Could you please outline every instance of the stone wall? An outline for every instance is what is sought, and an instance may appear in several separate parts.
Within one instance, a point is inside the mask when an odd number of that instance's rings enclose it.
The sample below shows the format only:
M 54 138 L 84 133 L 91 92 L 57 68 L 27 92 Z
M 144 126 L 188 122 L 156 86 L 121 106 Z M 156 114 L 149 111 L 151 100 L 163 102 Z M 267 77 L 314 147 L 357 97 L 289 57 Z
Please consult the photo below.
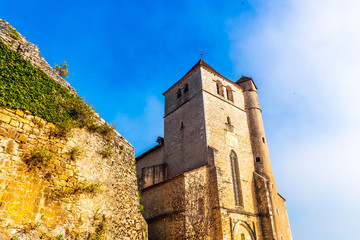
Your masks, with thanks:
M 292 239 L 291 229 L 289 223 L 287 211 L 285 203 L 286 201 L 279 193 L 276 200 L 277 202 L 275 205 L 275 212 L 274 214 L 277 219 L 276 224 L 276 228 L 279 238 L 284 240 L 287 239 Z
M 203 104 L 203 99 L 201 89 L 200 69 L 194 69 L 170 89 L 164 93 L 165 97 L 164 137 L 164 161 L 168 166 L 168 177 L 173 177 L 184 172 L 188 171 L 207 164 L 207 150 L 205 132 L 205 124 Z M 185 93 L 185 85 L 188 84 L 188 91 Z M 180 89 L 181 93 L 181 96 L 177 98 L 177 94 Z
M 64 136 L 59 135 L 54 124 L 34 115 L 29 111 L 4 108 L 0 106 L 0 239 L 18 238 L 23 240 L 52 239 L 146 239 L 147 226 L 141 214 L 138 195 L 134 153 L 134 148 L 118 133 L 114 130 L 104 134 L 82 128 L 74 128 Z M 50 67 L 41 55 L 37 46 L 26 41 L 24 37 L 18 34 L 6 21 L 0 20 L 0 40 L 19 53 L 32 64 L 40 68 L 50 77 L 76 95 L 75 90 Z M 105 123 L 96 113 L 96 123 L 101 125 Z
M 202 69 L 202 76 L 204 88 L 204 102 L 206 129 L 206 137 L 208 145 L 217 150 L 215 160 L 215 164 L 221 171 L 221 175 L 219 181 L 219 185 L 220 189 L 219 194 L 220 202 L 221 206 L 230 209 L 240 209 L 247 212 L 255 213 L 256 209 L 255 192 L 253 179 L 254 165 L 246 113 L 243 108 L 244 100 L 242 90 L 239 86 L 231 85 L 234 101 L 230 101 L 226 98 L 226 94 L 222 96 L 216 93 L 216 81 L 221 81 L 224 87 L 228 84 L 226 80 L 218 76 L 203 68 Z M 236 206 L 235 203 L 230 155 L 232 151 L 236 154 L 239 167 L 240 183 L 241 194 L 243 199 L 243 206 Z M 230 124 L 226 121 L 229 116 Z
M 216 169 L 214 166 L 204 166 L 194 170 L 184 173 L 175 177 L 142 189 L 144 201 L 144 216 L 149 225 L 149 239 L 222 239 L 222 231 L 220 213 L 217 194 Z
M 156 166 L 163 165 L 165 169 L 164 168 L 163 175 L 163 180 L 167 178 L 167 168 L 165 164 L 163 164 L 163 153 L 164 149 L 163 146 L 154 146 L 158 149 L 156 149 L 152 151 L 148 154 L 143 157 L 139 156 L 142 158 L 137 158 L 136 163 L 137 174 L 138 184 L 139 189 L 142 189 L 145 185 L 146 180 L 145 179 L 145 175 L 147 171 L 144 169 L 151 169 L 152 166 Z M 148 179 L 149 183 L 152 182 L 152 184 L 157 183 L 158 181 L 154 179 Z M 160 177 L 159 180 L 161 179 Z
M 75 129 L 67 140 L 52 135 L 51 130 L 55 128 L 53 124 L 34 116 L 30 112 L 0 108 L 0 231 L 4 239 L 15 236 L 25 239 L 38 239 L 41 235 L 56 236 L 61 235 L 70 239 L 81 235 L 84 239 L 90 235 L 94 236 L 99 235 L 106 236 L 110 239 L 143 239 L 142 232 L 143 226 L 138 201 L 133 148 L 126 140 L 119 136 L 113 141 L 109 141 L 99 134 L 90 132 L 84 129 Z M 40 151 L 51 156 L 47 163 L 30 157 L 34 151 Z M 103 151 L 108 151 L 111 147 L 113 154 L 109 157 L 104 157 Z

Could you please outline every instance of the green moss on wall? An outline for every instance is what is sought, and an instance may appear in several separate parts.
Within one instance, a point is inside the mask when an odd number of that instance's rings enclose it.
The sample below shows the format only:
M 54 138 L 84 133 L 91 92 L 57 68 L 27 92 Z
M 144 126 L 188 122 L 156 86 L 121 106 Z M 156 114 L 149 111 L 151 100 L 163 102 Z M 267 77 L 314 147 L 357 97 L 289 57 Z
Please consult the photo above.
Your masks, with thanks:
M 0 106 L 15 109 L 21 109 L 30 111 L 35 115 L 43 118 L 63 128 L 67 129 L 70 127 L 81 127 L 88 126 L 94 123 L 94 111 L 79 97 L 70 93 L 70 91 L 52 79 L 39 68 L 33 66 L 30 62 L 26 60 L 18 53 L 10 49 L 0 40 Z

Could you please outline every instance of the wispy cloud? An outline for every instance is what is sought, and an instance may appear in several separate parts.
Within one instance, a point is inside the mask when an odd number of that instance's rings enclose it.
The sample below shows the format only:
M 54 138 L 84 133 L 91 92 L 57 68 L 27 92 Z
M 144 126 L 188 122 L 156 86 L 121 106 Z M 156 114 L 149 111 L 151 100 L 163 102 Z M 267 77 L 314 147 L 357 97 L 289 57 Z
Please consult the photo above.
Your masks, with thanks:
M 127 140 L 135 146 L 136 155 L 146 150 L 156 144 L 156 140 L 159 134 L 163 132 L 163 103 L 157 97 L 153 96 L 148 96 L 145 100 L 145 105 L 142 112 L 139 112 L 139 115 L 135 116 L 131 116 L 124 114 L 119 113 L 116 118 L 114 122 L 116 126 L 119 126 L 120 132 Z M 138 149 L 137 146 L 142 146 Z
M 355 0 L 336 1 L 332 0 L 308 1 L 273 1 L 265 6 L 261 4 L 255 4 L 253 12 L 229 21 L 229 32 L 232 43 L 233 58 L 239 73 L 250 73 L 258 84 L 264 119 L 269 141 L 273 167 L 280 191 L 284 192 L 288 200 L 288 207 L 294 239 L 351 239 L 358 235 L 353 223 L 358 221 L 356 216 L 360 211 L 358 200 L 360 196 L 360 175 L 356 172 L 360 165 L 359 153 L 360 139 L 360 91 L 360 2 Z

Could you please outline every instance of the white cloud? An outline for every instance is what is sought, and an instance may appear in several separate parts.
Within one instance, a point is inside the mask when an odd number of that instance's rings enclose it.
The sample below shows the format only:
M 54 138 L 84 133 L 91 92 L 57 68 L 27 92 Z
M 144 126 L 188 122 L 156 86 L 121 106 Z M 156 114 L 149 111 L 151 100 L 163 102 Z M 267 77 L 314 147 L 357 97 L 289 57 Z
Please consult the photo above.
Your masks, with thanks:
M 294 0 L 285 2 L 274 1 L 266 6 L 262 3 L 254 6 L 254 14 L 246 14 L 229 22 L 229 32 L 233 45 L 232 56 L 239 73 L 251 73 L 258 85 L 273 167 L 280 191 L 288 198 L 288 207 L 294 239 L 353 239 L 358 235 L 355 228 L 349 229 L 357 220 L 356 216 L 360 211 L 359 201 L 360 189 L 357 185 L 360 181 L 358 170 L 360 166 L 359 152 L 360 146 L 360 91 L 360 1 L 308 0 L 300 1 Z

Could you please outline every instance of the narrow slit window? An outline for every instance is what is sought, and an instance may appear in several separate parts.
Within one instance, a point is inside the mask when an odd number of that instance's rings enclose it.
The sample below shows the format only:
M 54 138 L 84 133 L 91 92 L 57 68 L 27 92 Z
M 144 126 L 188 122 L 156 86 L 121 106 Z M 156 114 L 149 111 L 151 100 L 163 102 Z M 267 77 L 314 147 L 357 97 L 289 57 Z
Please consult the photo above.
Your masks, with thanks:
M 235 152 L 233 151 L 231 151 L 230 156 L 231 167 L 233 184 L 234 195 L 235 203 L 236 206 L 243 206 L 243 202 L 241 188 L 241 184 L 239 168 L 238 160 Z
M 231 125 L 231 120 L 229 116 L 227 118 L 227 123 L 230 127 Z
M 258 163 L 261 162 L 261 161 L 260 157 L 256 157 L 255 161 Z
M 180 98 L 182 94 L 181 93 L 181 89 L 178 89 L 177 94 L 177 98 Z
M 184 93 L 187 93 L 189 90 L 188 84 L 185 84 L 184 91 Z

